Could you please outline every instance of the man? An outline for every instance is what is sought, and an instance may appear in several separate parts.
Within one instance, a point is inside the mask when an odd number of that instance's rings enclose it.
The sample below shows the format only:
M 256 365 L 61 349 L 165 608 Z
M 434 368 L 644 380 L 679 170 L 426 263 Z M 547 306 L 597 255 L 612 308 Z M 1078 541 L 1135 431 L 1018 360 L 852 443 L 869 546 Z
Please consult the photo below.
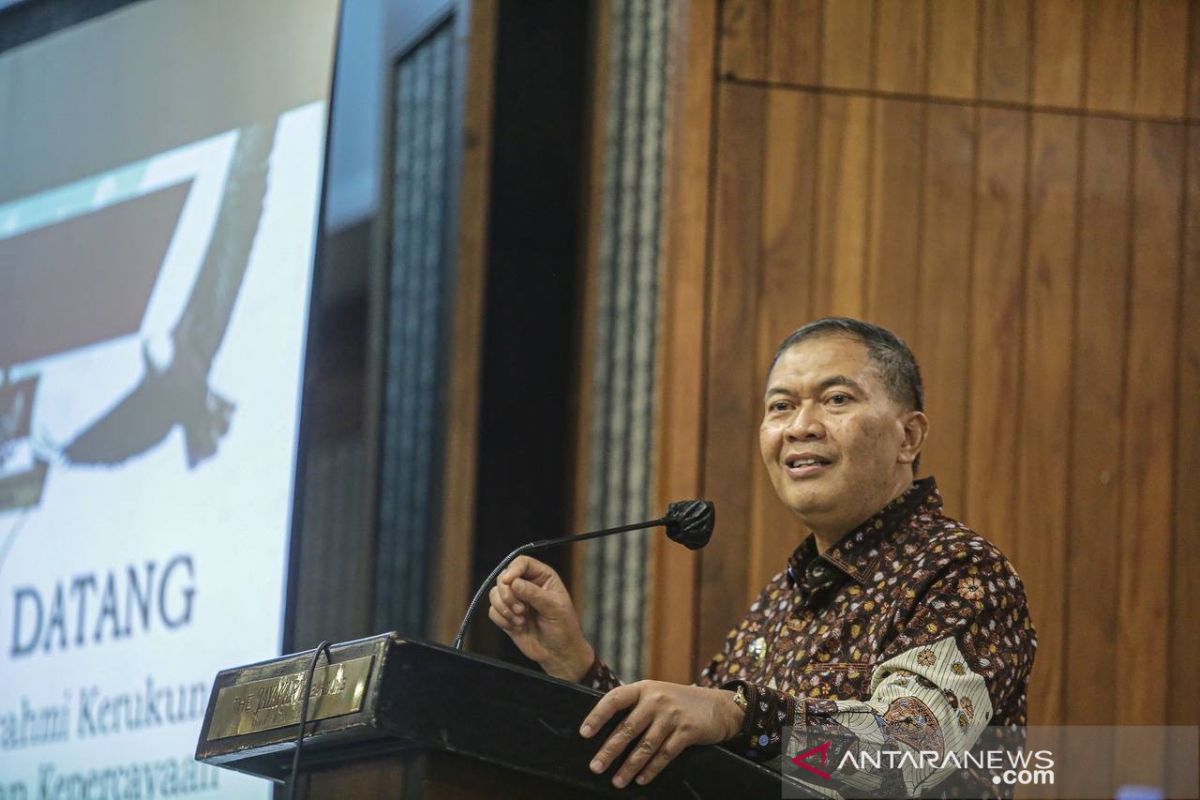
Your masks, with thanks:
M 913 480 L 928 428 L 918 367 L 908 347 L 889 331 L 855 319 L 827 317 L 800 328 L 781 344 L 769 374 L 759 435 L 760 452 L 777 494 L 811 532 L 762 592 L 693 687 L 647 680 L 622 687 L 584 638 L 569 596 L 555 571 L 533 559 L 520 557 L 503 573 L 490 595 L 490 618 L 551 676 L 582 682 L 607 692 L 580 726 L 581 736 L 591 737 L 620 709 L 632 710 L 599 750 L 590 768 L 602 773 L 633 745 L 612 779 L 617 787 L 651 781 L 686 745 L 722 743 L 754 759 L 772 758 L 780 753 L 783 726 L 792 725 L 800 735 L 787 754 L 806 742 L 836 741 L 834 750 L 906 747 L 913 751 L 963 752 L 988 725 L 1024 725 L 1028 679 L 1036 646 L 1021 582 L 1010 564 L 992 544 L 941 512 L 941 499 L 933 479 Z M 953 773 L 936 791 L 973 797 L 995 788 L 981 776 L 910 764 L 897 768 L 830 777 L 825 789 L 909 796 L 926 792 Z M 830 757 L 825 773 L 839 762 Z

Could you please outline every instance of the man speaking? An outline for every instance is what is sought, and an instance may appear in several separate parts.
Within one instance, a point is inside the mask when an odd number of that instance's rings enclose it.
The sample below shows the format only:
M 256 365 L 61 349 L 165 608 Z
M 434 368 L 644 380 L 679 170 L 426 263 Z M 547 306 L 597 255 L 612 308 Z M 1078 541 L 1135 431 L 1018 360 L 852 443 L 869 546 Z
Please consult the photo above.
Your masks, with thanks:
M 769 372 L 759 436 L 762 459 L 779 498 L 811 532 L 782 564 L 693 686 L 648 680 L 622 686 L 583 637 L 575 608 L 559 576 L 545 564 L 522 555 L 507 568 L 491 591 L 489 616 L 525 654 L 550 674 L 607 692 L 581 724 L 581 736 L 592 737 L 618 710 L 629 709 L 628 715 L 597 751 L 590 768 L 599 774 L 615 764 L 614 786 L 649 782 L 688 745 L 723 744 L 755 760 L 779 756 L 783 727 L 863 748 L 904 745 L 916 752 L 944 754 L 968 749 L 988 725 L 1025 725 L 1027 684 L 1036 646 L 1022 585 L 1011 564 L 992 543 L 944 514 L 934 478 L 914 479 L 928 429 L 919 370 L 910 349 L 890 331 L 856 319 L 826 318 L 806 324 L 782 342 Z M 963 798 L 996 790 L 981 774 L 941 767 L 936 760 L 854 775 L 832 775 L 828 789 L 913 796 L 934 790 Z

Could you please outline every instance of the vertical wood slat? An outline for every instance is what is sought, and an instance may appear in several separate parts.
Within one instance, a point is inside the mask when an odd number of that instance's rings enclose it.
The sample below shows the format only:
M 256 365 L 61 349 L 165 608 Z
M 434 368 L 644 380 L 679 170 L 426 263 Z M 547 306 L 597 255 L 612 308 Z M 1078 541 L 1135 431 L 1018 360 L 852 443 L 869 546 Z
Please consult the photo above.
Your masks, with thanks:
M 875 19 L 876 52 L 874 70 L 874 88 L 880 91 L 913 94 L 923 94 L 926 88 L 926 0 L 877 0 Z
M 868 202 L 871 100 L 863 97 L 824 95 L 820 98 L 820 131 L 817 156 L 818 164 L 814 298 L 813 316 L 841 315 L 861 316 L 863 312 L 865 265 L 864 261 Z
M 720 38 L 720 71 L 723 76 L 747 80 L 761 80 L 767 76 L 767 10 L 763 0 L 725 0 L 721 3 Z
M 1022 103 L 1029 101 L 1030 51 L 1030 0 L 983 0 L 980 63 L 980 82 L 979 97 L 986 100 Z
M 1120 512 L 1122 404 L 1126 329 L 1126 286 L 1129 267 L 1132 124 L 1123 120 L 1089 119 L 1085 121 L 1081 195 L 1078 285 L 1075 312 L 1070 501 L 1067 583 L 1068 594 L 1066 659 L 1068 676 L 1089 675 L 1086 682 L 1069 681 L 1065 687 L 1065 723 L 1083 725 L 1114 724 L 1112 707 L 1095 701 L 1097 697 L 1115 697 L 1117 690 L 1116 662 L 1110 658 L 1097 658 L 1097 654 L 1115 651 L 1119 526 Z M 1098 759 L 1094 772 L 1107 774 L 1107 760 Z M 1096 586 L 1113 587 L 1110 591 L 1096 592 Z M 1107 782 L 1098 787 L 1106 792 Z
M 1032 99 L 1033 104 L 1073 108 L 1081 106 L 1084 35 L 1084 0 L 1040 0 L 1034 4 L 1033 55 L 1032 68 L 1033 72 Z
M 1167 117 L 1181 117 L 1187 112 L 1186 81 L 1189 39 L 1188 24 L 1189 0 L 1143 0 L 1138 6 L 1138 32 L 1134 111 L 1139 114 Z
M 1117 666 L 1121 695 L 1117 723 L 1152 724 L 1165 718 L 1166 702 L 1161 663 L 1167 647 L 1165 622 L 1170 589 L 1163 576 L 1169 575 L 1176 371 L 1177 301 L 1183 165 L 1183 129 L 1169 124 L 1137 123 L 1133 195 L 1134 213 L 1125 390 L 1121 522 Z
M 460 480 L 476 463 L 479 410 L 476 400 L 481 371 L 480 346 L 485 288 L 490 163 L 493 106 L 492 75 L 496 42 L 497 0 L 471 0 L 466 92 L 454 305 L 451 318 L 449 386 L 445 396 L 447 418 L 454 422 L 445 426 L 444 465 L 442 473 L 441 534 L 436 557 L 437 567 L 432 629 L 440 642 L 453 639 L 462 610 L 470 598 L 470 571 L 461 566 L 470 562 L 474 532 L 475 480 Z
M 1039 599 L 1031 608 L 1039 642 L 1029 699 L 1032 724 L 1051 724 L 1061 719 L 1064 633 L 1061 623 L 1067 599 L 1063 585 L 1067 555 L 1067 523 L 1068 459 L 1060 457 L 1070 452 L 1072 330 L 1070 309 L 1074 307 L 1076 213 L 1079 125 L 1078 117 L 1036 113 L 1032 119 L 1028 217 L 1027 272 L 1024 296 L 1024 350 L 1019 421 L 1018 512 L 1021 528 L 1020 567 L 1027 594 Z
M 822 16 L 822 85 L 837 88 L 867 90 L 872 86 L 872 37 L 874 10 L 874 0 L 825 0 Z
M 1200 10 L 1193 4 L 1189 8 L 1188 72 L 1186 77 L 1188 93 L 1187 104 L 1187 117 L 1194 121 L 1200 118 Z
M 980 0 L 929 0 L 928 87 L 928 92 L 934 96 L 973 100 L 977 95 Z
M 867 232 L 866 297 L 864 310 L 866 318 L 889 329 L 911 344 L 915 336 L 919 264 L 919 237 L 921 214 L 921 178 L 925 105 L 917 102 L 876 99 L 871 145 L 874 154 L 870 179 L 870 226 Z
M 811 318 L 816 163 L 810 155 L 816 151 L 818 96 L 808 92 L 772 92 L 768 100 L 767 133 L 764 174 L 771 177 L 764 181 L 762 219 L 762 273 L 755 355 L 756 383 L 746 389 L 759 401 L 771 359 L 781 340 Z M 752 484 L 752 519 L 750 545 L 750 573 L 746 592 L 752 592 L 780 570 L 788 554 L 799 544 L 805 532 L 796 517 L 778 499 L 765 469 L 756 462 L 749 478 Z M 755 410 L 761 417 L 761 401 Z
M 926 393 L 926 410 L 931 423 L 930 435 L 922 454 L 922 472 L 936 476 L 948 514 L 961 518 L 964 505 L 964 481 L 967 384 L 964 378 L 968 373 L 969 286 L 971 255 L 971 233 L 975 191 L 973 180 L 976 158 L 976 131 L 974 110 L 951 105 L 930 105 L 926 132 L 921 229 L 920 285 L 918 327 L 913 347 L 922 369 Z
M 724 83 L 719 90 L 717 170 L 715 193 L 713 260 L 708 312 L 709 326 L 705 419 L 704 492 L 719 507 L 721 532 L 746 532 L 751 528 L 750 487 L 745 477 L 758 466 L 752 443 L 760 407 L 752 391 L 758 372 L 748 354 L 754 352 L 756 283 L 759 263 L 763 144 L 766 90 Z M 716 535 L 701 556 L 701 582 L 698 647 L 702 655 L 716 652 L 733 621 L 744 611 L 743 597 L 729 588 L 746 586 L 749 556 L 743 539 L 737 535 Z
M 1088 110 L 1127 113 L 1133 111 L 1134 85 L 1134 32 L 1136 28 L 1136 5 L 1126 0 L 1093 0 L 1086 7 L 1086 42 L 1087 54 L 1086 69 L 1085 106 Z
M 1200 606 L 1200 550 L 1195 546 L 1200 539 L 1200 493 L 1195 491 L 1195 476 L 1200 473 L 1200 130 L 1193 126 L 1188 129 L 1186 203 L 1181 281 L 1180 349 L 1177 368 L 1179 377 L 1176 439 L 1174 532 L 1171 581 L 1172 587 L 1170 628 L 1168 686 L 1172 688 L 1166 723 L 1178 725 L 1200 725 L 1200 619 L 1193 611 Z M 1195 755 L 1177 743 L 1169 753 L 1168 764 L 1175 766 L 1173 786 L 1182 787 L 1188 771 L 1187 764 Z
M 1021 569 L 1017 541 L 1016 494 L 1017 410 L 1019 406 L 1022 279 L 1025 203 L 1026 112 L 981 108 L 980 113 L 975 244 L 972 258 L 971 333 L 965 522 L 996 543 Z
M 716 47 L 718 12 L 716 0 L 692 0 L 670 4 L 674 74 L 668 108 L 670 153 L 665 165 L 663 279 L 660 298 L 662 346 L 657 354 L 660 378 L 657 399 L 656 482 L 659 508 L 678 498 L 703 496 L 703 414 L 705 339 L 707 315 L 696 310 L 705 309 L 710 221 L 710 163 L 714 146 L 710 125 L 714 114 L 712 83 Z M 653 551 L 654 577 L 647 639 L 650 649 L 647 660 L 648 676 L 687 684 L 695 679 L 698 554 L 656 536 Z
M 768 58 L 767 77 L 769 81 L 808 86 L 814 86 L 820 83 L 821 49 L 821 0 L 766 0 L 769 4 L 769 17 L 767 47 Z

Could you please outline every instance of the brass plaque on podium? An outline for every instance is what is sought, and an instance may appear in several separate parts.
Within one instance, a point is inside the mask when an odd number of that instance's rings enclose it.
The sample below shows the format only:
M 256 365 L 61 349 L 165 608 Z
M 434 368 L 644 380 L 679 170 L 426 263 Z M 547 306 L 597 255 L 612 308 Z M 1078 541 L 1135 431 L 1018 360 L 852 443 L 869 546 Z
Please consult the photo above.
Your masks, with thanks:
M 207 737 L 209 741 L 250 733 L 255 733 L 298 724 L 300 720 L 303 687 L 307 671 L 300 672 L 224 687 L 219 691 Z M 374 656 L 366 656 L 316 668 L 314 673 L 309 699 L 307 721 L 320 720 L 357 712 L 361 709 Z

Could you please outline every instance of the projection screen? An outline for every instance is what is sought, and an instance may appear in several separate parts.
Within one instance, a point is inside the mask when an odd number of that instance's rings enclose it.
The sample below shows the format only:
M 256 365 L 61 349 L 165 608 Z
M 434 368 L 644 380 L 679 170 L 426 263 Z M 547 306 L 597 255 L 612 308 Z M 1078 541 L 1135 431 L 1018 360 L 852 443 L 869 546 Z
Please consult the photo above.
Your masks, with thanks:
M 337 0 L 145 0 L 0 54 L 0 538 L 0 797 L 267 797 L 267 783 L 196 764 L 192 758 L 211 682 L 218 669 L 274 656 L 281 645 L 300 398 L 336 22 Z

